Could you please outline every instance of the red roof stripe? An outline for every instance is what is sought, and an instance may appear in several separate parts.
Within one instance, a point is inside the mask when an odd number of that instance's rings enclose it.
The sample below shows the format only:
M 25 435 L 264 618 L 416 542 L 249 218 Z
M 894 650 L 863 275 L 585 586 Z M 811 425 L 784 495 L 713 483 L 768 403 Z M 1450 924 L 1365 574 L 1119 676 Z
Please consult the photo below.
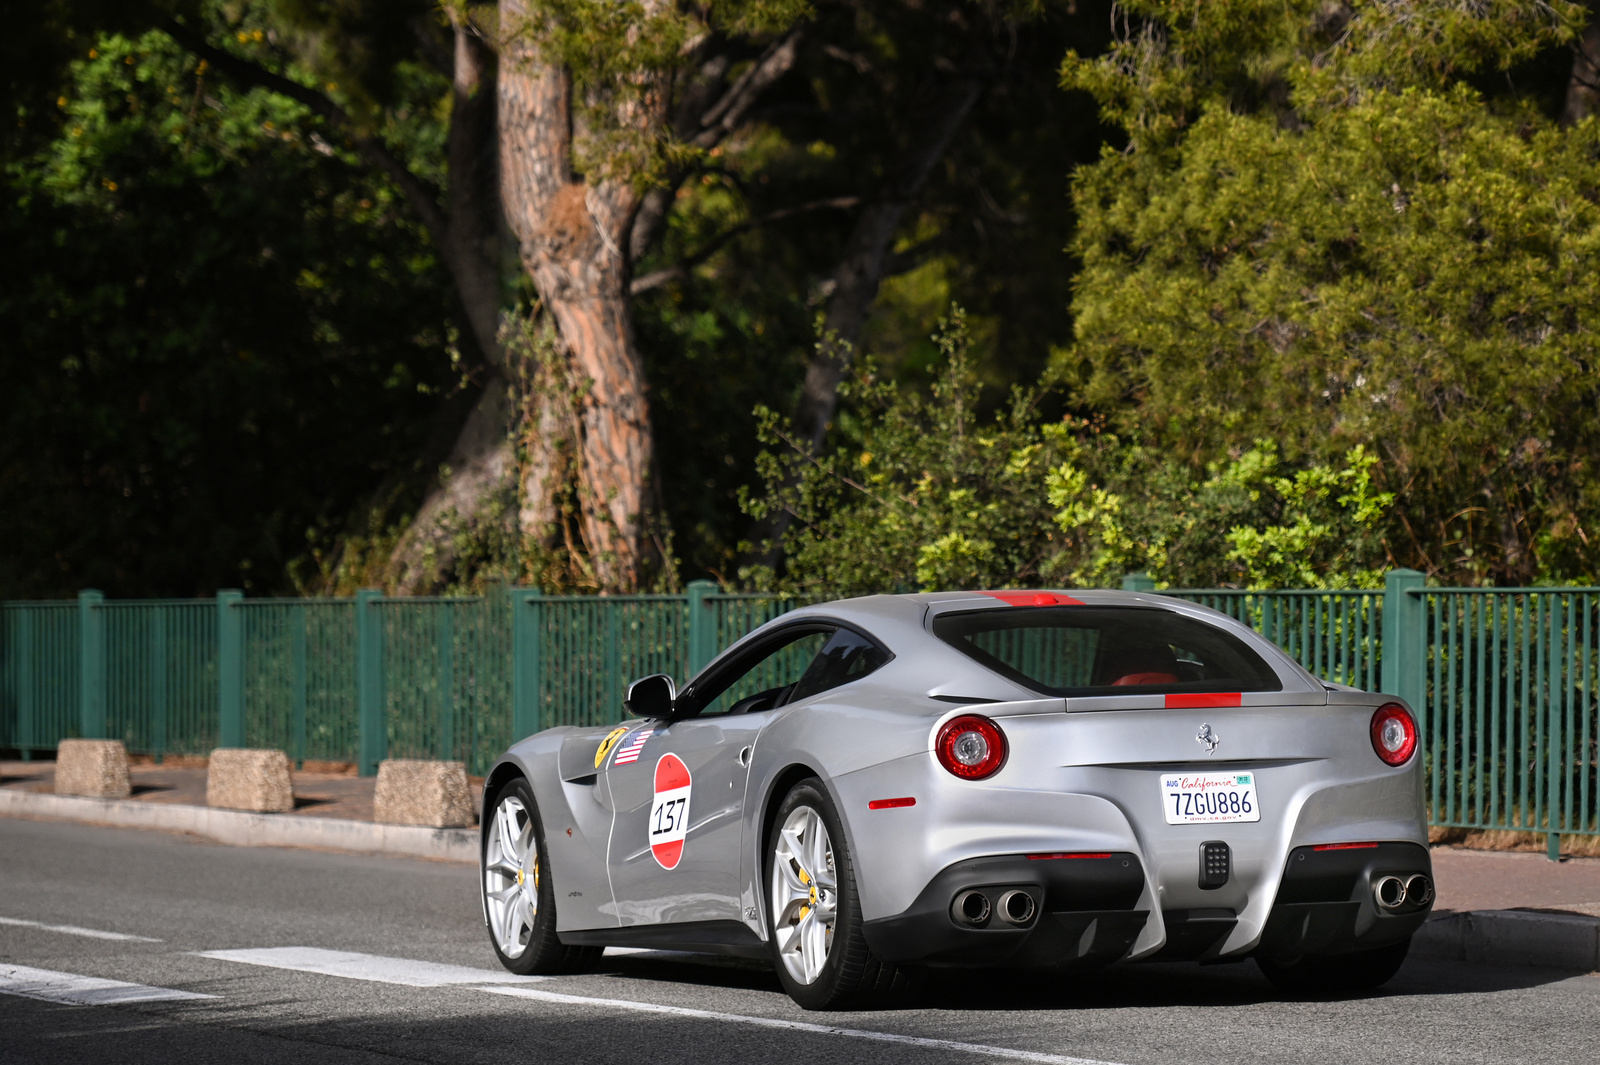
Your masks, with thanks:
M 1044 592 L 1021 590 L 1022 591 L 987 591 L 980 593 L 1000 600 L 1013 607 L 1035 606 L 1084 605 L 1082 601 L 1072 597 L 1048 592 Z
M 1241 705 L 1241 693 L 1180 693 L 1165 695 L 1165 708 L 1175 708 L 1237 707 Z

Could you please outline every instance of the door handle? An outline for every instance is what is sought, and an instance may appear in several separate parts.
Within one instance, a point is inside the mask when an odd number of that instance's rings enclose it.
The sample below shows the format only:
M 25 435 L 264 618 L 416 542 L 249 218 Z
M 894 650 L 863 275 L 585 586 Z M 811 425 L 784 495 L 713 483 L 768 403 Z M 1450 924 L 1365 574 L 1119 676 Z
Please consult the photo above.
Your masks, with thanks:
M 753 752 L 753 746 L 746 746 L 739 751 L 737 757 L 738 764 L 743 768 L 748 768 L 750 764 Z

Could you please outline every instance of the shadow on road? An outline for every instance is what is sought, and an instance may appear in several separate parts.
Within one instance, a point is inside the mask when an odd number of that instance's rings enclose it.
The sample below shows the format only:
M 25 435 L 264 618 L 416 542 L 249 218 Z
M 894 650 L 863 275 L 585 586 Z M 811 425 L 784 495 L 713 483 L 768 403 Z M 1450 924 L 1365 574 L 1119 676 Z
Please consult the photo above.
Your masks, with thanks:
M 1111 966 L 1100 970 L 1055 972 L 1035 969 L 931 970 L 917 995 L 886 1008 L 1008 1012 L 1149 1007 L 1234 1006 L 1287 1001 L 1317 1001 L 1284 993 L 1273 987 L 1251 960 L 1205 965 L 1191 962 L 1143 963 Z M 677 985 L 784 993 L 771 967 L 760 961 L 670 952 L 607 956 L 596 974 Z M 1571 978 L 1577 974 L 1561 970 L 1472 966 L 1413 957 L 1393 980 L 1375 991 L 1343 999 L 1488 993 L 1535 988 Z

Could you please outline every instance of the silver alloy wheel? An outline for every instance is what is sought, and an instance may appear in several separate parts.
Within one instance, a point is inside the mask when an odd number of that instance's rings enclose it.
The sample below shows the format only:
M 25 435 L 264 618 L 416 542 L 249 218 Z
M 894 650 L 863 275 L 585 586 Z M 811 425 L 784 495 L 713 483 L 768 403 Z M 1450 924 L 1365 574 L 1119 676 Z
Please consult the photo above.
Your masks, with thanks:
M 539 866 L 532 818 L 521 800 L 513 795 L 506 795 L 497 806 L 489 831 L 484 854 L 484 891 L 491 932 L 502 954 L 508 959 L 519 958 L 529 946 L 538 909 Z
M 831 839 L 818 811 L 804 804 L 791 811 L 778 833 L 774 845 L 771 879 L 771 907 L 779 955 L 790 976 L 799 984 L 811 984 L 819 978 L 831 950 L 837 917 L 837 880 Z

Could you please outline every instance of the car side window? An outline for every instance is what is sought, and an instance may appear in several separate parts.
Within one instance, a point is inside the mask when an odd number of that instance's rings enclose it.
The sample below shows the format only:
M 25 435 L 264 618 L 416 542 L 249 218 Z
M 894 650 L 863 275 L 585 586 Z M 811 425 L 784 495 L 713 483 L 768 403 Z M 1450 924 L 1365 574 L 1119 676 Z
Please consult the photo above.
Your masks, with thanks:
M 888 653 L 867 637 L 848 629 L 842 628 L 835 631 L 810 664 L 784 702 L 791 703 L 820 693 L 860 678 L 877 669 L 890 659 Z
M 808 627 L 784 634 L 772 642 L 752 649 L 747 657 L 733 662 L 706 682 L 707 687 L 692 692 L 693 702 L 703 708 L 694 716 L 703 717 L 723 714 L 758 712 L 780 706 L 791 700 L 791 693 L 835 632 L 832 627 L 812 628 Z

